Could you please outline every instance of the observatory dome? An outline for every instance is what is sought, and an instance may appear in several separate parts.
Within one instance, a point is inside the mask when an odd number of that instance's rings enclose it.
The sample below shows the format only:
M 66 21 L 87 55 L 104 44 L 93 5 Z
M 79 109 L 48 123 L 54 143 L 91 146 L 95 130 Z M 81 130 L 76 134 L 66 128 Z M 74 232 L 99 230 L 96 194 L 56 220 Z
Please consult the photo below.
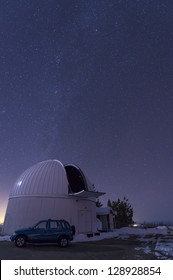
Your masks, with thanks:
M 14 185 L 9 197 L 12 198 L 12 197 L 33 196 L 54 196 L 62 194 L 68 194 L 68 183 L 66 173 L 63 165 L 60 161 L 56 160 L 48 160 L 46 161 L 40 162 L 29 168 L 18 178 Z

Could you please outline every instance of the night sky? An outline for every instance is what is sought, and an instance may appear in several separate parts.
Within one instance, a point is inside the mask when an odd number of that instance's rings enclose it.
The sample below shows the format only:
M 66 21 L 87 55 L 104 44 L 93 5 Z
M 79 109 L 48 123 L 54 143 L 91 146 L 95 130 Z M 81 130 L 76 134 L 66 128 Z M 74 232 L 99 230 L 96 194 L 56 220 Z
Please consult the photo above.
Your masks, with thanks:
M 136 221 L 173 221 L 172 215 L 173 209 L 173 2 L 165 0 L 31 0 L 0 0 L 0 222 L 2 222 L 10 189 L 17 178 L 24 170 L 40 161 L 50 159 L 57 159 L 64 163 L 74 163 L 79 165 L 99 191 L 105 191 L 106 195 L 100 199 L 106 207 L 107 198 L 115 200 L 126 195 L 133 207 Z

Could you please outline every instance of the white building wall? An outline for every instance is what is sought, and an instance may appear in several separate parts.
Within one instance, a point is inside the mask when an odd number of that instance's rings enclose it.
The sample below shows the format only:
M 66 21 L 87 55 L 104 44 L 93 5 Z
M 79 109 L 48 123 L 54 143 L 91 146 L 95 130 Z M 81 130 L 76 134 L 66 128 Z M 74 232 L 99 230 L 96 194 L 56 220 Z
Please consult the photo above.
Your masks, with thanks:
M 9 199 L 8 207 L 6 213 L 4 224 L 3 233 L 9 235 L 13 233 L 17 229 L 30 227 L 37 223 L 38 221 L 46 219 L 64 219 L 68 221 L 71 225 L 75 225 L 76 233 L 82 233 L 95 232 L 97 228 L 96 217 L 95 202 L 92 200 L 86 199 L 88 200 L 82 199 L 79 200 L 74 197 L 70 198 L 61 197 L 19 197 Z

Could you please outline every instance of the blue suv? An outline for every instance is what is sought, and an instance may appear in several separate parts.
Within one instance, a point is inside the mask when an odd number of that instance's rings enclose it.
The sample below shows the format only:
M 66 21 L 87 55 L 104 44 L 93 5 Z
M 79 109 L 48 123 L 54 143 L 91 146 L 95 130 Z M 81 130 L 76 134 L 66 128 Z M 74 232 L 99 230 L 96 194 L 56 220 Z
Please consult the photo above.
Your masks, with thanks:
M 69 241 L 72 241 L 75 229 L 74 226 L 70 226 L 70 225 L 67 221 L 63 220 L 54 220 L 48 219 L 50 220 L 43 220 L 37 223 L 34 227 L 25 229 L 16 230 L 10 238 L 12 242 L 15 242 L 16 247 L 23 247 L 28 243 L 57 243 L 61 247 L 66 247 L 69 245 Z

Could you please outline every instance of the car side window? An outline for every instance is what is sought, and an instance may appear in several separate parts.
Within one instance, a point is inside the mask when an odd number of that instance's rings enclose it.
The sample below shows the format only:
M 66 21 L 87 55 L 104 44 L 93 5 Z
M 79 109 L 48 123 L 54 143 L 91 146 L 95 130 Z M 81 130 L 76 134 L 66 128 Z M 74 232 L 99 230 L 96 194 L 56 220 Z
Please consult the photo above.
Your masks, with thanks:
M 61 221 L 62 227 L 65 229 L 69 229 L 70 227 L 70 225 L 65 221 Z
M 53 229 L 57 229 L 57 222 L 55 221 L 50 221 L 50 228 Z
M 47 223 L 48 222 L 44 221 L 42 222 L 41 222 L 35 226 L 35 229 L 46 229 Z
M 50 221 L 50 227 L 51 229 L 55 229 L 59 231 L 59 229 L 60 231 L 62 227 L 61 226 L 61 225 L 59 221 Z
M 57 222 L 57 229 L 60 231 L 62 228 L 61 224 L 58 220 Z

